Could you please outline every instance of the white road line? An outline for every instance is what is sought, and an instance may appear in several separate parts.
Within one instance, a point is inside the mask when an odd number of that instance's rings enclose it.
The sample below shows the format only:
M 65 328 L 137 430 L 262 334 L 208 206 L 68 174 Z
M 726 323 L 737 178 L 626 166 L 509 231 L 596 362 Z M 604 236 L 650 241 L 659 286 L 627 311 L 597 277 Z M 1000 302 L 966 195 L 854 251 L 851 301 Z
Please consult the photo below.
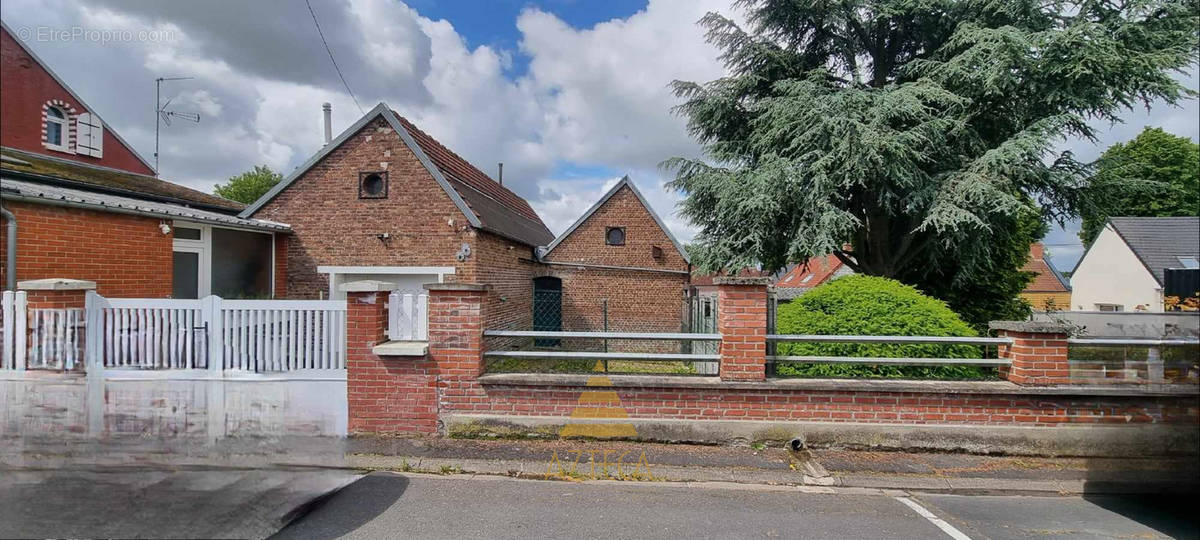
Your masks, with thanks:
M 956 540 L 971 540 L 970 537 L 960 531 L 925 508 L 915 501 L 907 497 L 898 496 L 893 498 L 909 507 L 943 531 L 952 538 Z

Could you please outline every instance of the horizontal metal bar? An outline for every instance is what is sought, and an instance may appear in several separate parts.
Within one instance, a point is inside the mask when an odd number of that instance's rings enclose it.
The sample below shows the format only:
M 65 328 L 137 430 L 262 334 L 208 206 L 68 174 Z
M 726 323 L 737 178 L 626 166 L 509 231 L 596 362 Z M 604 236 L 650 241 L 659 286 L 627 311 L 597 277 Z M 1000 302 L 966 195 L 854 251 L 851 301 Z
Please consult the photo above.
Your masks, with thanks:
M 484 332 L 484 337 L 522 337 L 545 338 L 623 339 L 636 340 L 671 340 L 694 341 L 719 341 L 722 335 L 714 333 L 705 334 L 697 333 L 636 333 L 614 332 L 574 332 L 552 331 L 513 331 L 489 330 Z
M 1010 345 L 1014 342 L 1009 338 L 969 337 L 915 336 L 885 336 L 863 335 L 811 335 L 789 334 L 770 334 L 766 336 L 767 341 L 784 342 L 813 342 L 836 343 L 882 343 L 905 344 L 939 344 L 972 345 Z
M 1200 346 L 1200 340 L 1194 339 L 1147 339 L 1125 338 L 1070 338 L 1066 341 L 1071 345 L 1094 346 L 1101 347 L 1114 346 Z
M 877 364 L 900 365 L 924 365 L 929 366 L 958 365 L 990 366 L 994 367 L 1011 365 L 1011 359 L 939 358 L 904 358 L 870 357 L 811 356 L 768 356 L 768 361 L 779 363 L 808 363 L 831 364 Z
M 574 351 L 566 352 L 542 351 L 490 351 L 483 353 L 485 357 L 538 359 L 604 359 L 642 361 L 718 361 L 720 357 L 716 354 L 676 354 L 654 353 L 604 352 L 578 352 Z

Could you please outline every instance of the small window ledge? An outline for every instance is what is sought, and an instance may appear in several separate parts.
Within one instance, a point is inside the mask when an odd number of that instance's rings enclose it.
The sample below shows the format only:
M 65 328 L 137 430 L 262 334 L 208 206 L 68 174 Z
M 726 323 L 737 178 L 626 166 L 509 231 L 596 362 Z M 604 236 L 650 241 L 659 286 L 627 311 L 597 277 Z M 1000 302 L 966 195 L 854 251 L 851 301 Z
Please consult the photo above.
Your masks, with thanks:
M 424 341 L 389 341 L 373 347 L 372 351 L 375 355 L 382 356 L 405 356 L 422 357 L 427 355 L 428 351 L 428 342 Z

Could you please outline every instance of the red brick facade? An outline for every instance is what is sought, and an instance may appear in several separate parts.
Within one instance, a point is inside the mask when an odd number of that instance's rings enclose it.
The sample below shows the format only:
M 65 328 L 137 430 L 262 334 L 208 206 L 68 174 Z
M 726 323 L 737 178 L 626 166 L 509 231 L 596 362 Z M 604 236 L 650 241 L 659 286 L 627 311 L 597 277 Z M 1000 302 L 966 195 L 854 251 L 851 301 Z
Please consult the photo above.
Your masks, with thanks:
M 767 278 L 717 278 L 718 294 L 718 317 L 717 328 L 722 337 L 719 348 L 720 360 L 720 379 L 725 380 L 764 380 L 765 374 L 767 311 Z M 748 284 L 730 285 L 721 285 L 723 279 Z
M 853 381 L 844 381 L 846 389 L 832 389 L 800 381 L 763 381 L 745 374 L 762 373 L 764 352 L 755 336 L 751 351 L 736 361 L 746 368 L 727 378 L 724 366 L 722 380 L 660 376 L 658 385 L 611 375 L 612 387 L 629 418 L 705 420 L 774 420 L 935 425 L 985 425 L 1047 427 L 1089 424 L 1137 424 L 1160 423 L 1194 426 L 1199 418 L 1196 396 L 1091 396 L 1067 388 L 1051 391 L 1024 389 L 1018 385 L 980 389 L 968 385 L 943 391 L 887 390 L 876 385 L 851 388 Z M 382 332 L 369 326 L 385 324 L 380 303 L 352 301 L 349 307 L 355 325 L 350 342 L 350 386 L 351 433 L 394 432 L 435 434 L 439 415 L 459 413 L 567 418 L 577 409 L 581 393 L 592 389 L 583 375 L 570 382 L 535 380 L 515 384 L 512 374 L 492 381 L 482 377 L 482 322 L 486 317 L 480 305 L 483 291 L 477 290 L 431 291 L 430 350 L 428 357 L 403 360 L 383 360 L 370 353 L 370 346 L 383 339 Z M 725 326 L 732 331 L 732 321 L 760 322 L 757 308 L 729 314 Z M 726 286 L 722 296 L 734 300 L 756 286 Z M 745 343 L 735 334 L 721 348 Z M 765 304 L 765 296 L 742 299 Z M 356 365 L 370 369 L 356 374 Z
M 1035 333 L 1000 330 L 998 336 L 1012 338 L 1015 343 L 1011 346 L 1002 346 L 1000 354 L 1013 360 L 1011 365 L 1001 368 L 1002 374 L 1009 380 L 1019 384 L 1040 385 L 1067 384 L 1071 382 L 1070 367 L 1068 361 L 1068 350 L 1067 335 L 1055 333 Z
M 98 285 L 97 292 L 103 296 L 163 298 L 172 294 L 172 235 L 160 232 L 160 219 L 56 206 L 9 201 L 5 200 L 4 207 L 16 214 L 18 225 L 17 279 L 24 280 L 51 278 L 63 278 L 95 281 Z M 0 262 L 5 260 L 7 228 L 0 227 Z M 6 278 L 7 268 L 0 270 L 0 283 Z
M 90 111 L 65 88 L 54 79 L 44 66 L 26 52 L 25 47 L 5 30 L 0 30 L 0 78 L 3 82 L 3 90 L 0 94 L 0 110 L 3 124 L 0 130 L 0 145 L 40 154 L 143 174 L 154 175 L 154 171 L 121 142 L 106 124 L 103 135 L 103 156 L 99 158 L 79 154 L 48 149 L 42 143 L 43 105 L 53 100 L 77 115 Z M 68 124 L 73 126 L 74 120 L 70 118 Z

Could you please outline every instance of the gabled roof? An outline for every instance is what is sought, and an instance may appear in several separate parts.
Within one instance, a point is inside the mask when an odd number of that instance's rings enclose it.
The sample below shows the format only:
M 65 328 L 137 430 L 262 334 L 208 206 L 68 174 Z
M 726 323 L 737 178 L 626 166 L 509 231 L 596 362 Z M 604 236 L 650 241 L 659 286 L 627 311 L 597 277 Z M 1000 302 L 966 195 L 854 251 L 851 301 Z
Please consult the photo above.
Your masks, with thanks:
M 539 250 L 539 257 L 543 257 L 548 254 L 585 222 L 610 199 L 624 187 L 629 187 L 645 210 L 652 216 L 658 226 L 671 241 L 685 262 L 690 263 L 690 259 L 686 251 L 674 236 L 659 216 L 649 204 L 628 176 L 626 175 L 565 231 L 556 238 L 543 250 Z
M 1109 219 L 1109 224 L 1139 259 L 1160 285 L 1164 284 L 1165 268 L 1181 268 L 1179 257 L 1200 257 L 1200 217 L 1114 217 Z
M 156 177 L 29 152 L 0 146 L 0 171 L 5 177 L 90 191 L 104 192 L 131 198 L 168 202 L 231 214 L 239 212 L 244 208 L 243 204 L 166 181 Z
M 116 130 L 112 129 L 110 125 L 102 119 L 94 108 L 89 105 L 62 79 L 39 57 L 23 41 L 17 33 L 13 33 L 5 23 L 0 19 L 0 27 L 12 37 L 14 42 L 27 54 L 82 107 L 101 121 L 105 130 L 115 138 L 136 158 L 151 171 L 156 171 L 155 167 L 139 154 L 135 148 L 122 138 Z
M 843 262 L 833 254 L 809 258 L 804 264 L 797 264 L 774 284 L 776 288 L 796 288 L 807 289 L 815 287 L 827 281 L 840 269 L 844 266 Z
M 1028 293 L 1067 292 L 1071 290 L 1066 278 L 1059 273 L 1052 263 L 1044 254 L 1044 247 L 1040 242 L 1031 245 L 1029 258 L 1021 270 L 1025 272 L 1031 272 L 1035 274 L 1033 278 L 1023 291 Z
M 317 163 L 376 118 L 383 117 L 465 216 L 472 226 L 532 246 L 543 245 L 554 237 L 526 200 L 501 185 L 392 110 L 382 101 L 241 213 L 241 217 L 249 217 L 259 210 Z

